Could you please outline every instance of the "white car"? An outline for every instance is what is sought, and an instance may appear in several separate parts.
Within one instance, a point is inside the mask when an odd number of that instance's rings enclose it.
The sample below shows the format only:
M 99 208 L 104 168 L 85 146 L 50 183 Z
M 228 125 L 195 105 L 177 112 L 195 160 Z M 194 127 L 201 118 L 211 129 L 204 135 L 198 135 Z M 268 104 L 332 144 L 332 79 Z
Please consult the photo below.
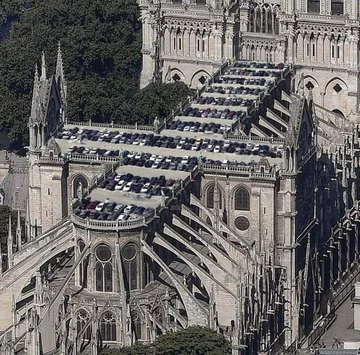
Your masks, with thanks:
M 184 156 L 182 159 L 181 163 L 183 164 L 187 164 L 189 159 L 189 156 Z
M 95 208 L 96 211 L 100 212 L 104 209 L 105 205 L 105 204 L 106 203 L 102 202 L 98 204 Z
M 131 159 L 132 158 L 136 155 L 135 154 L 134 152 L 129 152 L 127 156 L 127 157 Z
M 126 214 L 123 213 L 119 215 L 118 220 L 119 221 L 125 221 L 130 217 Z
M 137 153 L 135 157 L 135 159 L 141 159 L 142 157 L 142 153 Z
M 146 140 L 144 139 L 142 140 L 141 141 L 139 145 L 141 146 L 145 146 L 146 144 Z
M 127 191 L 126 192 L 130 191 L 131 187 L 133 183 L 134 182 L 129 182 L 123 187 L 123 191 Z
M 220 145 L 216 145 L 214 149 L 214 153 L 220 153 L 221 149 Z
M 147 184 L 144 184 L 141 190 L 141 193 L 148 193 L 151 188 L 151 184 L 149 183 L 145 183 Z
M 129 205 L 125 208 L 123 212 L 124 214 L 128 214 L 132 212 L 135 208 L 136 206 L 132 204 Z
M 124 188 L 125 184 L 124 183 L 120 183 L 120 182 L 115 186 L 115 190 L 122 190 Z
M 114 179 L 115 181 L 119 182 L 121 179 L 121 175 L 116 175 Z
M 162 155 L 159 155 L 156 159 L 155 161 L 158 162 L 162 162 L 164 158 Z
M 153 169 L 159 169 L 161 165 L 161 162 L 159 161 L 155 161 L 153 165 L 152 166 Z
M 225 140 L 224 143 L 224 148 L 228 148 L 230 146 L 231 142 L 229 140 Z
M 185 126 L 184 128 L 184 132 L 186 132 L 190 131 L 190 126 Z
M 151 161 L 155 161 L 157 157 L 157 156 L 158 155 L 155 154 L 151 155 L 152 156 L 148 159 Z
M 178 149 L 182 149 L 183 147 L 183 142 L 182 144 L 181 142 L 177 144 L 176 148 Z
M 132 144 L 135 145 L 139 145 L 140 143 L 140 139 L 138 138 L 134 140 Z

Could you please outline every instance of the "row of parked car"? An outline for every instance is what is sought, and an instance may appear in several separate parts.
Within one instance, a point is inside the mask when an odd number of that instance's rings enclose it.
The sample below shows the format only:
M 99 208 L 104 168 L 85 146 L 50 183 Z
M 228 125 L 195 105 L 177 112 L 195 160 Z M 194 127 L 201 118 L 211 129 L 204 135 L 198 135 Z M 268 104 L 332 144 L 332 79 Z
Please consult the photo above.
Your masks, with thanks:
M 284 63 L 280 63 L 276 64 L 267 62 L 257 62 L 245 60 L 238 60 L 240 61 L 236 61 L 233 66 L 237 68 L 249 68 L 268 69 L 275 69 L 282 70 L 284 67 Z
M 106 180 L 103 180 L 97 187 L 109 190 L 116 190 L 120 191 L 146 194 L 149 199 L 151 196 L 168 195 L 170 194 L 170 189 L 174 184 L 176 180 L 169 178 L 167 180 L 163 174 L 158 177 L 147 178 L 149 177 L 134 176 L 132 173 L 123 174 L 111 173 Z
M 228 75 L 248 76 L 255 77 L 278 77 L 282 74 L 279 71 L 263 70 L 252 68 L 241 68 L 233 67 L 229 69 L 224 73 L 225 76 Z
M 228 106 L 233 106 L 248 107 L 252 105 L 254 101 L 253 99 L 245 99 L 238 97 L 218 97 L 200 96 L 193 101 L 193 104 L 204 105 Z
M 204 123 L 188 121 L 172 121 L 168 126 L 169 129 L 174 130 L 188 132 L 202 132 L 208 134 L 223 134 L 226 130 L 228 131 L 232 128 L 226 127 L 220 124 L 212 122 L 210 123 Z
M 179 116 L 194 117 L 209 118 L 224 119 L 235 120 L 240 118 L 241 119 L 246 117 L 246 112 L 244 111 L 233 111 L 229 109 L 220 109 L 212 108 L 214 109 L 208 108 L 205 109 L 201 108 L 195 108 L 189 107 L 179 114 Z
M 115 220 L 123 221 L 141 218 L 150 216 L 154 211 L 154 208 L 147 208 L 140 206 L 132 204 L 128 205 L 121 203 L 111 202 L 107 200 L 103 202 L 97 200 L 93 200 L 92 201 L 90 197 L 77 202 L 73 206 L 73 210 L 75 215 L 83 219 L 87 218 L 100 221 L 117 221 Z
M 238 77 L 240 78 L 234 77 L 220 76 L 220 77 L 216 79 L 215 84 L 233 84 L 259 86 L 270 86 L 274 81 L 274 79 L 256 78 L 250 78 Z M 213 91 L 209 90 L 211 91 L 206 90 L 206 91 L 211 92 L 221 93 L 225 94 L 230 93 L 238 93 L 236 92 L 229 92 L 226 90 L 235 89 L 240 89 L 240 94 L 242 90 L 247 89 L 251 89 L 248 87 L 231 87 L 225 88 L 222 86 L 213 85 L 207 89 L 212 89 Z
M 238 87 L 224 86 L 212 86 L 205 89 L 205 92 L 211 93 L 228 94 L 237 95 L 241 95 L 245 96 L 250 95 L 256 96 L 265 90 L 262 88 L 250 88 L 242 86 Z M 233 84 L 233 80 L 229 80 L 231 84 L 232 82 Z M 238 98 L 236 99 L 240 99 L 242 98 Z

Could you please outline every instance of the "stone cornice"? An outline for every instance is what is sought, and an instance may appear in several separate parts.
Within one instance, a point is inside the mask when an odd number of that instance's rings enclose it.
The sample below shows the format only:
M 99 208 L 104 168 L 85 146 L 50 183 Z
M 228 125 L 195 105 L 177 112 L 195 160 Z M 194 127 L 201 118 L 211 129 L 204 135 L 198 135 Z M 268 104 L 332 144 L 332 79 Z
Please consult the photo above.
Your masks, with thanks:
M 219 61 L 217 62 L 211 59 L 207 58 L 197 58 L 187 57 L 177 56 L 179 57 L 172 56 L 168 56 L 164 55 L 163 54 L 162 59 L 168 62 L 172 62 L 179 63 L 179 62 L 184 63 L 189 63 L 193 64 L 195 62 L 198 64 L 203 64 L 210 65 L 216 68 L 221 66 L 223 62 Z
M 304 68 L 311 69 L 316 68 L 317 70 L 326 71 L 331 71 L 347 73 L 348 75 L 352 75 L 354 76 L 359 75 L 359 69 L 355 68 L 343 67 L 334 66 L 333 64 L 328 64 L 328 65 L 312 63 L 313 64 L 299 63 L 295 63 L 294 65 L 295 69 L 300 69 Z

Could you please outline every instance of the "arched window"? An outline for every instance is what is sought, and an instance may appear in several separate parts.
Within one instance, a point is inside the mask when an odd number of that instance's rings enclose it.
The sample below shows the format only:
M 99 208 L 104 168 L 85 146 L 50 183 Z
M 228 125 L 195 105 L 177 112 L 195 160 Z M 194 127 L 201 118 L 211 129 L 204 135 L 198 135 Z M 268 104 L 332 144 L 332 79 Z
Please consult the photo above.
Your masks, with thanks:
M 81 333 L 81 339 L 85 339 L 87 340 L 91 339 L 91 329 L 89 321 L 90 321 L 90 317 L 87 311 L 83 309 L 80 309 L 78 313 L 76 318 L 77 322 L 77 335 L 78 337 Z
M 117 340 L 116 333 L 116 319 L 115 315 L 111 312 L 107 310 L 102 316 L 100 320 L 100 328 L 101 340 L 104 341 L 115 341 Z
M 308 12 L 311 13 L 319 13 L 320 11 L 320 0 L 308 0 Z
M 331 3 L 331 13 L 334 15 L 343 15 L 344 11 L 343 0 L 332 0 Z
M 141 318 L 140 313 L 136 311 L 132 311 L 131 314 L 132 322 L 133 320 L 134 329 L 136 340 L 141 340 L 142 338 L 142 322 Z
M 207 208 L 214 208 L 215 206 L 215 185 L 211 185 L 207 190 L 206 195 L 206 204 Z M 222 194 L 220 189 L 218 187 L 218 191 L 219 209 L 222 209 Z
M 127 244 L 122 248 L 121 253 L 123 261 L 124 269 L 128 284 L 128 288 L 129 290 L 133 290 L 138 288 L 138 275 L 137 260 L 138 248 L 136 244 L 131 242 Z
M 96 248 L 95 254 L 96 256 L 96 267 L 95 265 L 96 273 L 96 291 L 107 292 L 113 292 L 113 285 L 112 262 L 112 251 L 107 245 L 101 245 Z
M 244 210 L 249 211 L 250 209 L 250 195 L 248 191 L 245 188 L 241 187 L 235 193 L 235 210 Z

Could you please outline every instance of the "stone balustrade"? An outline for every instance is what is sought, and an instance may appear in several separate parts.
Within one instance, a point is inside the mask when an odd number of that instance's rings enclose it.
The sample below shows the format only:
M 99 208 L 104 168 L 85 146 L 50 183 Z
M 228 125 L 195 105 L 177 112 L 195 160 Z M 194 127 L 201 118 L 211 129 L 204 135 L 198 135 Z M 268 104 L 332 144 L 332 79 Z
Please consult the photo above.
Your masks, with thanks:
M 204 173 L 222 173 L 220 172 L 234 174 L 243 175 L 250 178 L 250 179 L 254 178 L 262 180 L 272 180 L 270 181 L 276 180 L 277 176 L 277 172 L 268 172 L 254 171 L 252 167 L 246 166 L 233 166 L 229 165 L 225 166 L 219 166 L 208 164 L 202 165 L 202 169 Z
M 93 220 L 88 218 L 84 219 L 79 217 L 74 214 L 71 215 L 71 221 L 77 226 L 88 229 L 102 231 L 113 231 L 126 230 L 140 228 L 145 226 L 152 221 L 155 217 L 155 210 L 149 216 L 145 217 L 140 217 L 135 219 L 124 221 L 103 221 Z

